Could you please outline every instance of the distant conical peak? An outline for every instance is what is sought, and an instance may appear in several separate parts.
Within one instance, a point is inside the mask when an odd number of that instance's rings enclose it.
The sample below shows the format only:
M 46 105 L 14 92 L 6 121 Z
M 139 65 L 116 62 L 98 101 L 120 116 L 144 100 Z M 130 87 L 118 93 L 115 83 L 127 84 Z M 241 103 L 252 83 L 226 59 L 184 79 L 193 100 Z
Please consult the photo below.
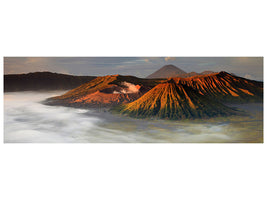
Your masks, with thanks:
M 185 74 L 186 72 L 183 71 L 183 70 L 176 66 L 171 64 L 168 65 L 165 65 L 161 68 L 159 69 L 163 69 L 167 70 L 165 69 L 174 70 L 179 70 L 184 72 Z
M 170 64 L 168 64 L 170 65 L 165 65 L 161 68 L 179 68 L 174 65 Z
M 162 78 L 177 77 L 177 76 L 182 74 L 186 74 L 186 72 L 173 65 L 166 65 L 162 67 L 153 73 L 148 76 L 147 78 Z

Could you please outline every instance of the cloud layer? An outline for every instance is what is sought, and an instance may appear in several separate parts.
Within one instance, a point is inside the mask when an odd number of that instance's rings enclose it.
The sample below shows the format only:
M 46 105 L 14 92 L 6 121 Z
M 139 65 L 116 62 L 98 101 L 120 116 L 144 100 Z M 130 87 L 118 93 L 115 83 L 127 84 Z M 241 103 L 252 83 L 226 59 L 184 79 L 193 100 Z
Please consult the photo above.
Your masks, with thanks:
M 49 106 L 43 105 L 39 102 L 47 98 L 64 93 L 64 91 L 59 92 L 40 93 L 36 92 L 17 92 L 5 93 L 4 98 L 4 140 L 6 143 L 43 142 L 70 143 L 93 142 L 172 142 L 231 142 L 240 141 L 246 142 L 250 140 L 254 140 L 259 137 L 256 133 L 255 127 L 259 127 L 259 122 L 255 121 L 251 122 L 251 126 L 248 126 L 247 117 L 245 120 L 246 125 L 237 123 L 208 123 L 205 119 L 205 123 L 197 122 L 179 122 L 159 120 L 141 120 L 117 116 L 106 113 L 101 113 L 91 110 L 79 109 L 56 106 Z

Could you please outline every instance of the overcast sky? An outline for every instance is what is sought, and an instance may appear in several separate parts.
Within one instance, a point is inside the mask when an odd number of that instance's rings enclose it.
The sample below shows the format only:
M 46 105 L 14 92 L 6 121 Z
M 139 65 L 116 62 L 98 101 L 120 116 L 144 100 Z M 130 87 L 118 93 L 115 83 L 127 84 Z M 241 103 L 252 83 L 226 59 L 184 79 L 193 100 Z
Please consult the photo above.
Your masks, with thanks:
M 143 78 L 147 76 L 163 66 L 168 64 L 172 64 L 187 72 L 193 72 L 191 71 L 200 72 L 208 70 L 217 72 L 222 71 L 226 71 L 246 78 L 258 80 L 263 80 L 263 57 L 4 57 L 4 74 L 16 74 L 40 71 L 48 71 L 68 74 L 81 75 L 92 75 L 101 76 L 111 74 L 132 75 Z

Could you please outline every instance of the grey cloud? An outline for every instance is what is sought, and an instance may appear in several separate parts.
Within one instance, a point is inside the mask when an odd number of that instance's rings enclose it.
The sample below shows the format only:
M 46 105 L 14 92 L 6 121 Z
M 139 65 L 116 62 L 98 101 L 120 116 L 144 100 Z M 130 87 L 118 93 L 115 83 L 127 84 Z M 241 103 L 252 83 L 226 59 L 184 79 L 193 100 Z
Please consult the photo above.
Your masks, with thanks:
M 5 74 L 16 73 L 25 73 L 39 71 L 48 71 L 78 75 L 96 75 L 100 76 L 104 75 L 113 74 L 132 75 L 141 77 L 145 77 L 151 73 L 152 73 L 164 65 L 169 64 L 173 64 L 182 69 L 188 72 L 194 71 L 199 72 L 207 70 L 216 71 L 226 71 L 241 76 L 249 74 L 257 80 L 263 80 L 263 57 L 173 57 L 170 59 L 167 57 L 26 57 L 6 57 L 4 60 L 4 70 Z

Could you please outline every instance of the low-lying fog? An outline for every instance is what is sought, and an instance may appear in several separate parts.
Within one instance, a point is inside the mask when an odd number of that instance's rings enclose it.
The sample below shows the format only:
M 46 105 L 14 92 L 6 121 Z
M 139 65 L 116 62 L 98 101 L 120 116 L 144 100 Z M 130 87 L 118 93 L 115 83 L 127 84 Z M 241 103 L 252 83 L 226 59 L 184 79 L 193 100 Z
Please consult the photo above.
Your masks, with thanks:
M 241 109 L 248 109 L 251 114 L 250 116 L 225 118 L 208 120 L 180 121 L 156 120 L 141 120 L 112 115 L 106 112 L 102 113 L 97 111 L 56 106 L 49 106 L 39 103 L 46 98 L 64 93 L 64 91 L 58 91 L 56 92 L 14 92 L 4 93 L 4 139 L 5 143 L 26 142 L 45 142 L 49 143 L 53 142 L 60 143 L 70 142 L 74 143 L 91 142 L 140 142 L 150 142 L 154 143 L 165 142 L 187 142 L 191 143 L 200 142 L 263 142 L 263 117 L 262 104 L 241 105 Z

